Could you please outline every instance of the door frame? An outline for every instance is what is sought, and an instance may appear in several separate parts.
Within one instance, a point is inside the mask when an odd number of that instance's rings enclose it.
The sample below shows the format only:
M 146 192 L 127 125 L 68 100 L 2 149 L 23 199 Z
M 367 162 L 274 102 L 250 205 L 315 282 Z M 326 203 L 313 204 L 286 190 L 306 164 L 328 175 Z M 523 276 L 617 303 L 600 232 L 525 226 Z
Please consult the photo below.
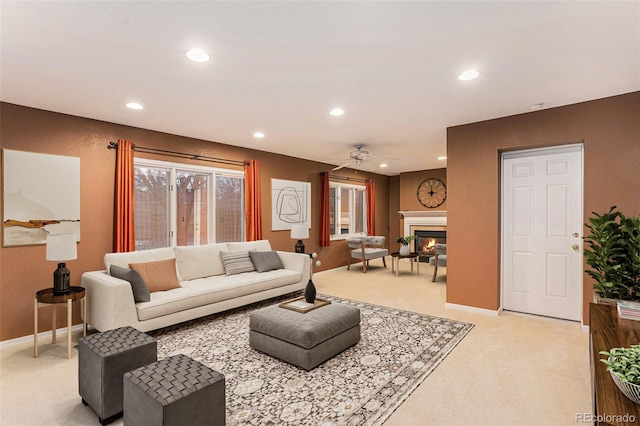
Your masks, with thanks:
M 500 287 L 500 301 L 499 312 L 504 312 L 504 258 L 505 254 L 504 245 L 504 219 L 503 215 L 504 185 L 504 164 L 505 156 L 512 158 L 518 156 L 525 158 L 537 153 L 542 154 L 548 154 L 559 153 L 579 150 L 581 158 L 581 178 L 580 198 L 581 200 L 579 208 L 582 221 L 584 222 L 584 142 L 579 142 L 559 145 L 551 145 L 546 147 L 512 150 L 503 150 L 499 151 L 499 220 L 500 248 L 499 265 Z M 580 322 L 584 324 L 584 272 L 579 277 L 579 296 L 581 317 Z M 581 240 L 580 249 L 581 264 L 584 265 L 583 243 Z M 584 224 L 582 222 L 580 229 L 584 232 Z M 536 315 L 527 313 L 522 312 L 522 314 L 529 315 Z M 559 318 L 555 318 L 561 320 L 566 320 Z

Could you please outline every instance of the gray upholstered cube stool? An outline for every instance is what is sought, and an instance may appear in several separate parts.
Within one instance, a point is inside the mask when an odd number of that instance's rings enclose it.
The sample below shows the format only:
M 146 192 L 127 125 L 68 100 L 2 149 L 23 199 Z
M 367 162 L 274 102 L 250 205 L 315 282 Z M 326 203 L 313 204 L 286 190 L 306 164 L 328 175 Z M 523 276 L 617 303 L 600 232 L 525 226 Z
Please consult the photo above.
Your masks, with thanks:
M 340 303 L 332 303 L 302 314 L 276 305 L 257 310 L 250 315 L 250 344 L 252 348 L 300 367 L 306 370 L 310 370 L 360 341 L 360 310 L 355 307 Z
M 183 354 L 178 354 L 128 372 L 124 376 L 124 422 L 127 426 L 182 425 L 196 426 L 201 425 L 224 425 L 226 420 L 225 403 L 225 380 L 223 375 Z
M 79 391 L 83 403 L 90 406 L 99 417 L 100 423 L 104 425 L 110 423 L 122 414 L 123 408 L 123 377 L 124 373 L 157 360 L 157 343 L 154 338 L 132 327 L 128 326 L 91 335 L 80 339 L 78 344 L 79 358 Z

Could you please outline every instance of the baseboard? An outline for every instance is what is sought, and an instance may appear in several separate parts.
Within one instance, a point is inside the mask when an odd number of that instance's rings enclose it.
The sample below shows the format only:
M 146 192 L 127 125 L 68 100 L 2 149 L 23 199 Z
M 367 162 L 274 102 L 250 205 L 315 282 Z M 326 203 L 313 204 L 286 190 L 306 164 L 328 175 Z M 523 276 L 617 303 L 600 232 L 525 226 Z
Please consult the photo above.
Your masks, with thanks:
M 445 308 L 449 309 L 460 310 L 469 312 L 479 314 L 494 316 L 498 316 L 502 311 L 502 307 L 497 310 L 492 310 L 470 306 L 450 303 L 445 303 Z
M 33 334 L 7 340 L 0 342 L 0 350 L 24 344 L 29 341 L 33 345 L 34 338 Z M 38 340 L 39 344 L 51 343 L 51 330 L 38 332 Z M 56 329 L 56 341 L 65 343 L 67 335 L 67 326 Z M 82 332 L 82 324 L 72 325 L 72 333 Z

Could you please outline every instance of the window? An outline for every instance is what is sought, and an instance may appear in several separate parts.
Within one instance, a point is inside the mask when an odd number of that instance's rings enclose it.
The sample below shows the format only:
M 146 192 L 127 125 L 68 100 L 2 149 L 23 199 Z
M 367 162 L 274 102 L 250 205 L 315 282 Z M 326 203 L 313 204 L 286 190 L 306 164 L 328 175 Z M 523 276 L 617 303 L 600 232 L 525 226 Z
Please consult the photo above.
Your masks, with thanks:
M 134 198 L 136 250 L 141 250 L 179 245 L 193 245 L 244 240 L 244 172 L 212 168 L 140 159 L 136 159 L 134 175 L 135 181 Z
M 329 186 L 330 220 L 330 233 L 332 239 L 342 239 L 359 235 L 366 235 L 367 230 L 366 225 L 366 191 L 365 187 L 334 182 L 330 182 Z

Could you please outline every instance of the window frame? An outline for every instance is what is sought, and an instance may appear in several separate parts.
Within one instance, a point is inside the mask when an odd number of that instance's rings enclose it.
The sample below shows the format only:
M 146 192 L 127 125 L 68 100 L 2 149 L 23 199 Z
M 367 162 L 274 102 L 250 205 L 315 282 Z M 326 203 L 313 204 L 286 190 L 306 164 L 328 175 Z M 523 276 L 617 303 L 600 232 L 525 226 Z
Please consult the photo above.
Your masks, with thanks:
M 349 211 L 348 210 L 350 232 L 346 234 L 330 234 L 330 241 L 335 241 L 344 240 L 355 237 L 366 236 L 368 231 L 367 226 L 367 207 L 366 186 L 339 182 L 340 181 L 329 181 L 329 188 L 335 188 L 336 200 L 334 204 L 334 217 L 337 221 L 335 228 L 338 232 L 341 228 L 341 211 L 342 189 L 346 189 L 349 190 L 349 197 L 350 199 L 348 203 Z M 363 210 L 362 214 L 363 232 L 353 232 L 356 222 L 356 198 L 355 196 L 357 191 L 363 191 Z
M 208 225 L 207 240 L 207 244 L 211 244 L 216 243 L 216 230 L 217 222 L 215 217 L 216 205 L 216 177 L 221 176 L 244 179 L 244 170 L 237 170 L 175 162 L 166 161 L 141 158 L 134 158 L 134 168 L 143 167 L 160 169 L 169 171 L 169 206 L 168 210 L 169 236 L 169 247 L 176 247 L 178 235 L 177 229 L 178 197 L 176 185 L 177 171 L 193 172 L 208 175 L 209 184 L 207 190 L 207 196 L 209 203 L 207 206 L 207 219 Z M 241 216 L 241 239 L 243 242 L 246 238 L 246 224 L 244 218 L 244 197 L 243 195 L 240 208 Z

